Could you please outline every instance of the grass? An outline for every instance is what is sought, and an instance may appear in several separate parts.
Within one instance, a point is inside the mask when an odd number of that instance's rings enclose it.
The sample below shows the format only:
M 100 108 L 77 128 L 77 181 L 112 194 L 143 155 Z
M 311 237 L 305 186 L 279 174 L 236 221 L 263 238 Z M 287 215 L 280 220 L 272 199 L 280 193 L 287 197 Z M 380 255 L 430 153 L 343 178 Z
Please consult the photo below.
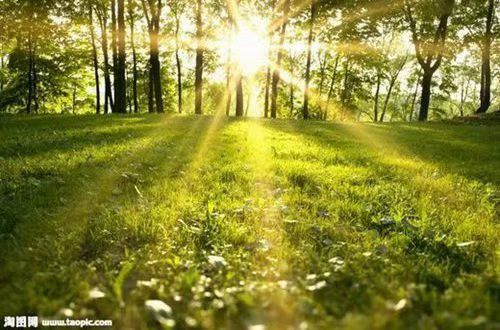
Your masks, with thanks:
M 334 124 L 318 122 L 244 120 L 206 117 L 154 116 L 108 117 L 23 116 L 0 118 L 0 297 L 0 315 L 35 315 L 57 317 L 112 319 L 116 328 L 156 328 L 174 326 L 178 328 L 246 328 L 263 324 L 272 329 L 298 328 L 401 329 L 496 328 L 500 323 L 499 231 L 500 131 L 498 124 Z M 173 309 L 162 316 L 147 311 L 145 301 L 160 299 Z

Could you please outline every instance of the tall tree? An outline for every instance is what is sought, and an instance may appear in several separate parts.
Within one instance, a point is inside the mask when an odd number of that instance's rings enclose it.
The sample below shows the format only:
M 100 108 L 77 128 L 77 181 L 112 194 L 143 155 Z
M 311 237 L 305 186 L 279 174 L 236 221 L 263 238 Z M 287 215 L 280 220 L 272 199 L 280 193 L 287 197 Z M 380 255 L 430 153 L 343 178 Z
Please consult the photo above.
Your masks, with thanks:
M 304 102 L 302 112 L 303 119 L 309 119 L 310 117 L 309 109 L 310 89 L 311 74 L 312 54 L 312 46 L 314 35 L 314 25 L 317 13 L 316 0 L 312 0 L 311 3 L 310 10 L 309 33 L 308 37 L 307 58 L 306 66 L 305 81 Z
M 116 40 L 118 52 L 117 57 L 117 63 L 115 81 L 115 107 L 117 113 L 126 113 L 127 111 L 126 77 L 126 59 L 125 40 L 126 36 L 125 27 L 125 0 L 118 0 L 117 13 L 117 23 Z
M 202 108 L 203 84 L 203 76 L 204 54 L 204 47 L 205 47 L 203 39 L 203 29 L 202 12 L 203 8 L 202 4 L 202 0 L 197 0 L 196 11 L 196 41 L 197 45 L 196 50 L 196 56 L 195 79 L 195 114 L 200 115 L 203 113 Z
M 280 83 L 281 65 L 284 51 L 283 50 L 286 34 L 287 25 L 289 21 L 291 2 L 290 0 L 284 0 L 282 3 L 282 11 L 283 13 L 280 22 L 281 29 L 280 33 L 278 49 L 277 54 L 277 60 L 273 72 L 271 92 L 271 118 L 277 118 L 277 107 L 278 87 L 279 81 Z
M 93 64 L 95 82 L 96 94 L 96 103 L 95 108 L 96 114 L 100 114 L 101 107 L 100 98 L 100 92 L 99 71 L 99 67 L 97 49 L 95 38 L 94 26 L 93 19 L 93 9 L 92 5 L 89 5 L 89 27 L 90 31 L 92 48 Z
M 486 15 L 486 30 L 483 37 L 482 48 L 481 46 L 482 55 L 481 59 L 482 63 L 481 68 L 481 75 L 480 98 L 480 106 L 476 112 L 479 113 L 483 113 L 487 112 L 491 104 L 491 84 L 492 80 L 491 69 L 491 47 L 493 40 L 493 26 L 495 14 L 495 0 L 488 0 L 488 7 Z
M 148 104 L 149 112 L 153 112 L 156 107 L 156 112 L 160 113 L 164 112 L 162 92 L 161 73 L 161 66 L 159 56 L 159 43 L 160 21 L 162 10 L 162 0 L 141 0 L 148 28 L 150 42 L 149 81 L 149 89 Z
M 132 62 L 133 67 L 132 78 L 132 87 L 133 109 L 134 114 L 139 112 L 138 97 L 138 80 L 139 72 L 138 74 L 137 54 L 135 40 L 135 18 L 136 14 L 135 7 L 136 9 L 136 4 L 134 0 L 128 0 L 128 13 L 130 29 L 130 39 L 132 54 Z
M 183 112 L 182 77 L 182 62 L 180 52 L 180 40 L 181 18 L 181 14 L 185 11 L 186 7 L 186 3 L 182 0 L 169 0 L 169 6 L 173 15 L 175 27 L 174 26 L 175 48 L 175 53 L 177 76 L 177 102 L 178 112 L 181 113 Z
M 108 37 L 108 32 L 107 28 L 108 18 L 107 10 L 103 7 L 97 6 L 95 9 L 98 18 L 101 31 L 101 44 L 103 55 L 104 64 L 103 62 L 104 73 L 105 91 L 104 113 L 107 114 L 114 108 L 114 102 L 112 93 L 112 89 L 110 73 L 111 67 L 109 62 Z
M 413 0 L 405 0 L 405 9 L 406 17 L 408 21 L 415 49 L 417 60 L 423 71 L 419 121 L 426 121 L 428 118 L 431 96 L 432 81 L 434 73 L 438 70 L 442 63 L 444 55 L 446 41 L 448 33 L 448 27 L 449 19 L 452 14 L 455 4 L 455 0 L 421 1 L 417 3 Z M 436 16 L 438 21 L 438 26 L 433 30 L 433 22 Z M 419 28 L 416 13 L 423 19 Z

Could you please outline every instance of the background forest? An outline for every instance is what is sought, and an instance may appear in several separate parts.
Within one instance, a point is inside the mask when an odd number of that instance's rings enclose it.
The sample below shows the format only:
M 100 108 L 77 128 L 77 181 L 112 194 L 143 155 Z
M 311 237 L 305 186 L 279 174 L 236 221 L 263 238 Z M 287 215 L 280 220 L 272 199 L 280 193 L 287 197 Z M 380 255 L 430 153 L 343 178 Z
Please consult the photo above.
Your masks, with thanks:
M 404 121 L 451 118 L 499 108 L 499 78 L 498 7 L 493 0 L 386 1 L 382 0 L 258 0 L 252 1 L 196 0 L 3 0 L 0 4 L 0 111 L 11 113 L 98 113 L 173 112 L 213 114 L 217 111 L 230 115 L 343 120 Z

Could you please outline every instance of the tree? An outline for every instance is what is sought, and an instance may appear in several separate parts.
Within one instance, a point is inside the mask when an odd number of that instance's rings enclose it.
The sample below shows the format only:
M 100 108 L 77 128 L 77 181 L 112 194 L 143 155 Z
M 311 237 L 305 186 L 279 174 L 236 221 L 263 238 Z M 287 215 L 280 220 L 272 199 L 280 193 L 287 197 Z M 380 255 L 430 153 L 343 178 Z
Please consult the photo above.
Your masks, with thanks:
M 130 29 L 130 39 L 132 54 L 132 63 L 133 67 L 132 78 L 132 86 L 133 108 L 133 113 L 139 113 L 138 96 L 138 78 L 139 74 L 138 71 L 137 54 L 135 40 L 135 29 L 136 9 L 136 5 L 135 0 L 128 0 L 128 13 Z
M 125 0 L 118 0 L 117 14 L 117 37 L 116 41 L 118 50 L 116 74 L 115 79 L 115 107 L 117 113 L 127 113 L 126 79 L 126 59 L 125 40 L 126 36 L 125 27 Z
M 432 79 L 434 74 L 439 68 L 443 61 L 445 45 L 448 33 L 448 27 L 449 19 L 452 14 L 455 2 L 453 0 L 423 1 L 405 0 L 405 11 L 415 49 L 417 59 L 423 71 L 419 121 L 426 121 L 428 118 L 431 96 Z M 438 24 L 437 28 L 432 27 L 435 16 L 438 20 Z M 420 17 L 422 21 L 419 28 L 418 26 L 416 13 Z
M 175 48 L 175 53 L 177 76 L 177 94 L 178 100 L 177 105 L 179 114 L 183 112 L 183 106 L 182 83 L 182 63 L 180 53 L 180 40 L 181 18 L 182 14 L 186 8 L 186 2 L 182 0 L 169 0 L 169 6 L 171 10 L 174 20 L 175 28 L 174 26 Z
M 141 0 L 148 28 L 150 43 L 149 80 L 148 108 L 150 113 L 155 111 L 162 114 L 164 112 L 162 92 L 161 73 L 161 66 L 159 56 L 159 43 L 160 21 L 162 10 L 162 0 Z
M 283 48 L 286 35 L 287 23 L 288 25 L 291 4 L 291 0 L 284 0 L 283 3 L 282 13 L 282 18 L 280 22 L 281 29 L 280 33 L 278 49 L 277 54 L 277 59 L 273 73 L 272 81 L 271 98 L 271 118 L 277 118 L 277 104 L 278 90 L 278 86 L 280 79 L 281 66 L 283 55 Z
M 97 49 L 95 40 L 95 36 L 93 20 L 93 8 L 90 4 L 88 9 L 89 15 L 89 26 L 91 37 L 92 51 L 93 63 L 94 75 L 95 79 L 96 97 L 96 114 L 100 114 L 101 105 L 100 102 L 100 94 L 99 71 L 99 67 Z
M 312 44 L 314 36 L 314 25 L 317 13 L 316 0 L 311 0 L 310 10 L 309 33 L 308 37 L 307 56 L 306 69 L 305 78 L 305 82 L 304 101 L 302 113 L 303 119 L 310 119 L 309 106 L 310 88 L 311 74 L 312 50 Z
M 491 104 L 491 84 L 492 80 L 491 69 L 491 47 L 493 40 L 493 27 L 495 15 L 495 0 L 488 0 L 487 10 L 486 15 L 486 27 L 484 35 L 481 49 L 482 53 L 481 62 L 482 60 L 481 71 L 480 103 L 479 107 L 475 113 L 483 113 L 487 112 Z
M 195 114 L 200 115 L 203 113 L 202 108 L 203 84 L 203 74 L 204 50 L 203 35 L 202 6 L 202 0 L 197 0 L 196 13 L 196 41 L 197 45 L 196 50 L 196 56 L 195 79 Z

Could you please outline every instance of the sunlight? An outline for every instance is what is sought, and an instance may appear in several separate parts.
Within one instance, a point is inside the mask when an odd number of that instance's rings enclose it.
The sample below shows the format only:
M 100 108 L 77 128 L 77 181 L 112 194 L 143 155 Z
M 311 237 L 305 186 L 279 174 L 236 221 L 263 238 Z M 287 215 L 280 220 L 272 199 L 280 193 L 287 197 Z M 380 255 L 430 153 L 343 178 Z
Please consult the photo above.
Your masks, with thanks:
M 235 36 L 233 44 L 233 54 L 235 54 L 235 61 L 242 69 L 243 75 L 247 76 L 255 73 L 267 64 L 268 41 L 266 40 L 264 35 L 255 30 L 254 30 L 247 26 L 243 25 Z

